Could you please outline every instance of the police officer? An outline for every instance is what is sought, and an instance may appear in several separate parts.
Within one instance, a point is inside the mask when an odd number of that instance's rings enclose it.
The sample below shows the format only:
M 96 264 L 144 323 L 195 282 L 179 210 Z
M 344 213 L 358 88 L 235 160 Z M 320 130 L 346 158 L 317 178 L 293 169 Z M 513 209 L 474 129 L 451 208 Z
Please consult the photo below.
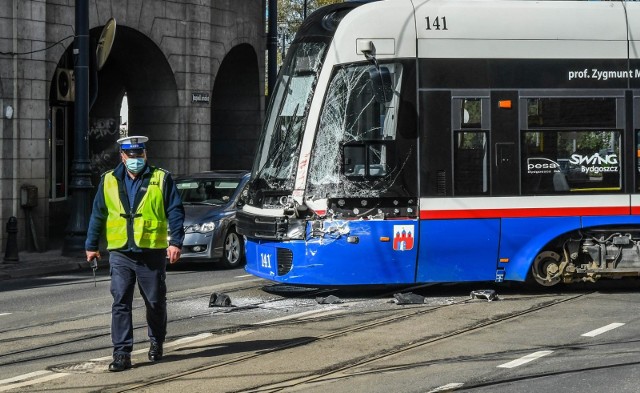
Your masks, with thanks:
M 184 236 L 183 224 L 184 218 L 184 209 L 170 172 L 148 165 L 145 144 L 149 139 L 144 136 L 132 136 L 119 139 L 121 162 L 116 168 L 103 174 L 94 201 L 85 245 L 87 261 L 100 257 L 99 248 L 99 239 L 103 231 L 106 231 L 107 248 L 110 255 L 111 293 L 113 297 L 111 332 L 113 347 L 113 361 L 109 366 L 109 371 L 121 371 L 131 368 L 131 354 L 133 346 L 132 304 L 136 280 L 145 303 L 150 345 L 148 357 L 152 362 L 161 360 L 163 355 L 163 344 L 166 334 L 167 317 L 166 304 L 166 257 L 172 264 L 178 261 Z

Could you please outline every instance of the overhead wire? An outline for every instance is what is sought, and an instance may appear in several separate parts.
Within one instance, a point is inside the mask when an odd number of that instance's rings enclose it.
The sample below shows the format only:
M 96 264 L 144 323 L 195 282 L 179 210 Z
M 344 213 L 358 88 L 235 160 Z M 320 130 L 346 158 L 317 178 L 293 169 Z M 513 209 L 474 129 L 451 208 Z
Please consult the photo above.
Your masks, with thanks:
M 57 45 L 62 45 L 66 50 L 66 47 L 61 43 L 64 41 L 70 38 L 74 38 L 75 36 L 74 35 L 70 35 L 44 48 L 36 50 L 24 52 L 6 52 L 0 51 L 0 55 L 11 56 L 18 56 L 31 54 L 40 52 L 48 50 L 56 46 Z

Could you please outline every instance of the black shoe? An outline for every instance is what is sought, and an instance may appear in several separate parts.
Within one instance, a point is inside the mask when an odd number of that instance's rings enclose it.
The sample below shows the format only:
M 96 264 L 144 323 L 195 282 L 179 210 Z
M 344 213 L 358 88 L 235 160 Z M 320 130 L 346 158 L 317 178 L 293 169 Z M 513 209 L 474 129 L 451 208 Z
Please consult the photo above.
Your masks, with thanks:
M 150 348 L 148 353 L 148 357 L 150 361 L 154 362 L 159 361 L 162 359 L 163 355 L 163 348 L 162 343 L 152 342 L 150 344 Z
M 121 354 L 117 354 L 113 356 L 113 362 L 109 364 L 108 370 L 112 372 L 118 372 L 123 371 L 127 369 L 130 369 L 132 365 L 130 357 L 126 355 Z

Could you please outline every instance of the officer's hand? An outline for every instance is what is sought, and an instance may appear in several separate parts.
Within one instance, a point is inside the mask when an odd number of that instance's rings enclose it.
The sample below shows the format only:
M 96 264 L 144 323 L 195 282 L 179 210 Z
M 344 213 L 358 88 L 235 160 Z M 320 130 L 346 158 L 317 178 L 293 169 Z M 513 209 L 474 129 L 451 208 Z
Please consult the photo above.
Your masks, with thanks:
M 173 264 L 177 262 L 180 257 L 181 249 L 175 246 L 172 245 L 168 247 L 167 252 L 167 257 L 169 260 L 170 264 Z
M 99 251 L 86 251 L 86 258 L 87 262 L 91 262 L 94 258 L 97 258 L 99 260 L 101 257 Z

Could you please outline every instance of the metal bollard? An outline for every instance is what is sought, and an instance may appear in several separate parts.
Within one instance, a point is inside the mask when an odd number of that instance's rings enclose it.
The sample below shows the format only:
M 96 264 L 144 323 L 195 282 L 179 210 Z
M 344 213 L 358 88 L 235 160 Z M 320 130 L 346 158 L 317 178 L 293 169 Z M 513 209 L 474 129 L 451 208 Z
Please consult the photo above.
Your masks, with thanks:
M 9 219 L 6 225 L 7 238 L 7 242 L 5 251 L 4 262 L 19 262 L 18 251 L 17 235 L 18 229 L 18 222 L 17 218 L 12 216 Z

